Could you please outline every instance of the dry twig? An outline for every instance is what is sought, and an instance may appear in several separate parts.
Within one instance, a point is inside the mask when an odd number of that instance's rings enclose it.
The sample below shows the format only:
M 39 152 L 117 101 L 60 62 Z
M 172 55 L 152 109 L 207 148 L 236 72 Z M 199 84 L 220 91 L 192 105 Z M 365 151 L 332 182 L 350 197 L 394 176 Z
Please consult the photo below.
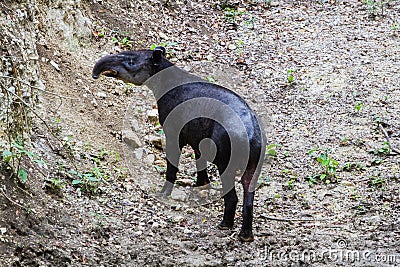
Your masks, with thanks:
M 20 204 L 13 200 L 5 193 L 3 188 L 0 189 L 0 190 L 4 197 L 10 202 L 22 209 L 26 211 L 26 210 L 30 210 L 29 209 Z M 33 213 L 35 212 L 33 211 L 32 211 Z
M 395 153 L 396 154 L 389 154 L 392 155 L 400 155 L 400 150 L 398 150 L 392 146 L 391 141 L 387 132 L 382 125 L 382 124 L 379 123 L 379 128 L 384 135 L 385 138 L 388 144 L 391 151 Z
M 282 218 L 267 216 L 261 216 L 264 218 L 268 220 L 283 221 L 287 222 L 306 221 L 325 221 L 329 219 L 327 218 Z
M 13 95 L 24 105 L 31 110 L 31 111 L 38 119 L 42 121 L 45 126 L 49 131 L 52 136 L 58 141 L 68 154 L 71 164 L 73 165 L 76 170 L 78 168 L 73 160 L 73 156 L 69 149 L 65 147 L 64 143 L 61 141 L 59 137 L 54 134 L 51 128 L 43 118 L 26 102 L 19 96 L 13 92 L 7 89 L 6 90 L 7 93 L 11 93 Z
M 47 91 L 42 88 L 35 86 L 31 85 L 27 82 L 17 78 L 9 76 L 1 75 L 0 74 L 0 78 L 5 78 L 10 79 L 17 80 L 17 81 L 29 86 L 30 87 L 34 89 L 36 89 L 45 93 L 48 94 L 56 96 L 60 98 L 75 100 L 81 100 L 78 98 L 74 97 L 70 97 L 61 95 L 51 92 Z

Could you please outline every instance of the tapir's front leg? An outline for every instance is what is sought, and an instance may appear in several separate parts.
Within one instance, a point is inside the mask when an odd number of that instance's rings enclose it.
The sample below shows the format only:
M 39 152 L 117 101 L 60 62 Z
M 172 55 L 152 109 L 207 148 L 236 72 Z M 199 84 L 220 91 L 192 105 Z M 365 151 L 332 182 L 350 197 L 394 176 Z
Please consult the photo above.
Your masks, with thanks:
M 166 138 L 166 155 L 167 161 L 166 180 L 162 189 L 159 193 L 158 195 L 162 197 L 166 197 L 170 196 L 174 186 L 177 176 L 179 160 L 181 150 L 183 146 L 181 143 L 177 144 L 171 142 L 169 138 Z
M 162 189 L 159 193 L 159 196 L 163 197 L 167 197 L 170 196 L 173 189 L 174 184 L 176 180 L 176 175 L 178 171 L 178 168 L 167 159 L 167 165 L 166 176 L 166 180 Z

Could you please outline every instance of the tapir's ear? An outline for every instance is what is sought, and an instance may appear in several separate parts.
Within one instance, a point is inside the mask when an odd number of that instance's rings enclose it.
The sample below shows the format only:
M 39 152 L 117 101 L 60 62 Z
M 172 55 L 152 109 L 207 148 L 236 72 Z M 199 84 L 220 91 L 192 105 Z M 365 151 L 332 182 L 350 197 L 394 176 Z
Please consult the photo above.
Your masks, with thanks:
M 153 52 L 153 59 L 157 61 L 160 61 L 163 55 L 164 57 L 166 52 L 166 51 L 164 47 L 160 46 L 159 46 L 155 48 Z

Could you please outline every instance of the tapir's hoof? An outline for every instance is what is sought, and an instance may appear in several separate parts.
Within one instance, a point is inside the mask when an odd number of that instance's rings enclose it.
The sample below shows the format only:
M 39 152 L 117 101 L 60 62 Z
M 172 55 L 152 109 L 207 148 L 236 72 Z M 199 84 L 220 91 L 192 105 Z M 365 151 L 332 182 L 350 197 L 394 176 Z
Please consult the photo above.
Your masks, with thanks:
M 208 178 L 204 180 L 197 180 L 197 182 L 195 183 L 194 187 L 199 187 L 206 186 L 210 184 L 210 180 Z
M 158 198 L 166 199 L 167 198 L 172 194 L 170 192 L 168 195 L 168 192 L 159 191 L 161 192 L 157 192 L 156 195 Z
M 239 234 L 239 241 L 244 242 L 250 242 L 254 241 L 254 236 L 252 232 L 251 231 L 247 232 L 249 231 L 241 231 Z
M 219 225 L 218 223 L 218 229 L 223 230 L 231 230 L 233 227 L 233 223 L 230 223 L 222 221 Z
M 203 190 L 207 190 L 211 188 L 211 185 L 209 184 L 205 184 L 207 185 L 194 185 L 195 189 L 195 190 L 199 191 Z

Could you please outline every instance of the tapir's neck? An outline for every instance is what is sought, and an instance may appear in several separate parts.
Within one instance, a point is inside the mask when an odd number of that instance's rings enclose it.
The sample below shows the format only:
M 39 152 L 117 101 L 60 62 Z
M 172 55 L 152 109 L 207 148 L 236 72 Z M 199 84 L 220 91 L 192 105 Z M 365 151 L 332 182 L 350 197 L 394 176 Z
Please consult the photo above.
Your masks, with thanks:
M 196 82 L 207 82 L 207 81 L 197 76 L 191 74 L 185 71 L 174 65 L 163 69 L 152 76 L 143 84 L 146 86 L 151 90 L 152 90 L 155 97 L 157 101 L 164 95 L 174 88 L 175 88 L 181 85 L 188 84 Z

